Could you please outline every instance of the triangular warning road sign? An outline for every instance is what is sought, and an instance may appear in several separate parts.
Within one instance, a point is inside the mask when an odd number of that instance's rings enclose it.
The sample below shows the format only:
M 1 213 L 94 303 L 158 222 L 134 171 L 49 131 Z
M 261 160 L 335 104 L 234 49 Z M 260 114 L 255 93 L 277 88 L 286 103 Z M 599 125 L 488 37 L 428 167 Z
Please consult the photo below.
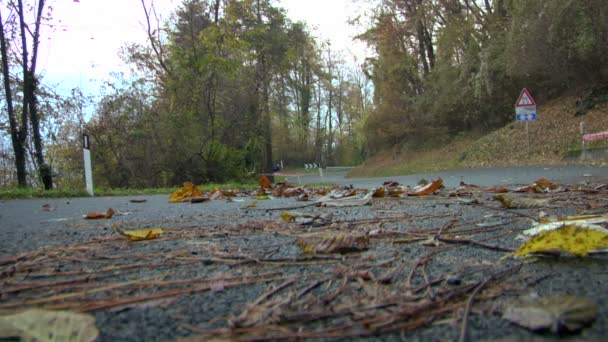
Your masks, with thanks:
M 527 107 L 536 106 L 536 103 L 526 88 L 523 88 L 516 103 L 516 107 Z

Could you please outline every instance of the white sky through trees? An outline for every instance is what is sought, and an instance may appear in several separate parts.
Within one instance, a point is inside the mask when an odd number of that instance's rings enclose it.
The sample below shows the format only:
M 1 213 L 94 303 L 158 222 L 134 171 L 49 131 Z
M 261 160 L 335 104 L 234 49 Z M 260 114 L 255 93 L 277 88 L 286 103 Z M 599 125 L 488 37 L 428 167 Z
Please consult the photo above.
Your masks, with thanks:
M 119 57 L 119 51 L 126 43 L 133 42 L 146 43 L 145 20 L 140 0 L 50 0 L 47 5 L 53 7 L 52 20 L 42 35 L 39 62 L 39 70 L 44 76 L 44 83 L 58 86 L 58 91 L 67 91 L 74 87 L 82 87 L 86 93 L 96 93 L 102 79 L 108 79 L 111 72 L 128 72 L 129 68 Z M 366 45 L 360 42 L 353 42 L 352 38 L 360 30 L 349 25 L 346 21 L 362 11 L 362 7 L 369 7 L 365 1 L 339 0 L 280 0 L 275 3 L 287 10 L 287 16 L 293 21 L 306 21 L 313 36 L 323 41 L 330 41 L 333 51 L 343 50 L 342 55 L 347 63 L 353 63 L 354 54 L 362 62 Z M 161 18 L 167 19 L 173 10 L 180 4 L 181 0 L 153 0 Z

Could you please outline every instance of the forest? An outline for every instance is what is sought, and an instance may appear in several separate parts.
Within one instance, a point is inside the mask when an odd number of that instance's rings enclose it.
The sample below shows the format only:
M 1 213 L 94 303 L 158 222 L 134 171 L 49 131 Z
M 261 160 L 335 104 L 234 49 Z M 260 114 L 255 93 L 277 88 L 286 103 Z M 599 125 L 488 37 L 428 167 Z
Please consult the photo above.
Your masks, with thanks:
M 141 13 L 136 14 L 147 24 L 147 44 L 126 44 L 121 56 L 133 69 L 133 75 L 115 75 L 93 99 L 78 88 L 60 95 L 36 70 L 41 25 L 53 16 L 46 1 L 13 0 L 0 7 L 3 91 L 0 118 L 0 187 L 84 188 L 81 135 L 86 132 L 91 140 L 95 186 L 114 188 L 168 187 L 191 181 L 195 183 L 241 181 L 272 171 L 278 160 L 294 168 L 313 161 L 324 166 L 359 164 L 380 151 L 450 143 L 452 137 L 491 131 L 512 121 L 514 101 L 520 89 L 527 86 L 539 103 L 566 94 L 584 94 L 608 89 L 608 3 L 604 0 L 375 0 L 374 10 L 351 20 L 357 39 L 368 44 L 372 55 L 355 63 L 341 51 L 335 51 L 329 42 L 316 40 L 306 23 L 290 21 L 278 0 L 183 0 L 169 20 L 160 20 L 153 1 L 141 0 Z M 94 108 L 92 115 L 85 115 L 83 108 Z

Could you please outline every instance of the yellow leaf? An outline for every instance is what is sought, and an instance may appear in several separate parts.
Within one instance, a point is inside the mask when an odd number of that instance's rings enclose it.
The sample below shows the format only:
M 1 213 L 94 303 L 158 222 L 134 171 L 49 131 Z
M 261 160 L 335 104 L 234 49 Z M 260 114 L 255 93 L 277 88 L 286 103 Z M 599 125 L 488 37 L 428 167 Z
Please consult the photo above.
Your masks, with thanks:
M 257 207 L 257 201 L 253 201 L 247 205 L 247 208 L 252 208 Z
M 295 216 L 290 213 L 286 211 L 285 211 L 281 214 L 281 218 L 286 222 L 291 222 L 295 221 Z
M 345 253 L 362 251 L 368 249 L 369 243 L 369 238 L 363 235 L 359 236 L 342 234 L 327 234 L 325 235 L 310 235 L 298 237 L 296 241 L 299 248 L 305 253 L 319 253 L 323 254 L 332 253 Z
M 534 236 L 524 244 L 517 249 L 515 253 L 516 256 L 524 256 L 532 253 L 547 252 L 558 250 L 567 252 L 582 257 L 587 256 L 589 252 L 602 248 L 608 248 L 608 233 L 603 232 L 574 225 L 567 225 L 558 229 L 542 232 Z
M 181 202 L 189 199 L 195 197 L 202 197 L 202 192 L 197 186 L 190 182 L 185 182 L 182 188 L 179 189 L 169 196 L 169 202 Z
M 10 315 L 0 316 L 0 339 L 18 337 L 24 341 L 77 342 L 84 342 L 93 341 L 98 337 L 99 332 L 95 325 L 95 319 L 92 315 L 65 311 L 54 311 L 39 309 L 33 309 Z
M 117 224 L 113 226 L 114 231 L 126 237 L 131 241 L 138 241 L 155 239 L 163 233 L 163 230 L 159 228 L 144 229 L 136 230 L 130 230 L 124 231 L 119 228 Z
M 375 190 L 374 189 L 373 197 L 376 198 L 384 198 L 386 196 L 386 192 L 384 187 L 380 187 Z

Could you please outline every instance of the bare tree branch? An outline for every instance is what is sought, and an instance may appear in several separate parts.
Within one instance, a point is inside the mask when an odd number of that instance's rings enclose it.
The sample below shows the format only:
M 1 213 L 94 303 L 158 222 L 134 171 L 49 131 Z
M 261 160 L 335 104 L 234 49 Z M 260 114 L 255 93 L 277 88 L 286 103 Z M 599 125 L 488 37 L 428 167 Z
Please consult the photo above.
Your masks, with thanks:
M 153 2 L 151 2 L 150 10 L 146 5 L 145 0 L 141 0 L 143 10 L 145 14 L 147 27 L 147 35 L 158 62 L 161 67 L 166 73 L 171 74 L 171 71 L 167 65 L 164 58 L 164 52 L 162 44 L 160 40 L 160 24 L 154 8 Z M 154 32 L 152 28 L 151 15 L 154 15 L 155 19 L 157 23 L 157 27 L 156 31 L 159 37 L 154 37 Z

